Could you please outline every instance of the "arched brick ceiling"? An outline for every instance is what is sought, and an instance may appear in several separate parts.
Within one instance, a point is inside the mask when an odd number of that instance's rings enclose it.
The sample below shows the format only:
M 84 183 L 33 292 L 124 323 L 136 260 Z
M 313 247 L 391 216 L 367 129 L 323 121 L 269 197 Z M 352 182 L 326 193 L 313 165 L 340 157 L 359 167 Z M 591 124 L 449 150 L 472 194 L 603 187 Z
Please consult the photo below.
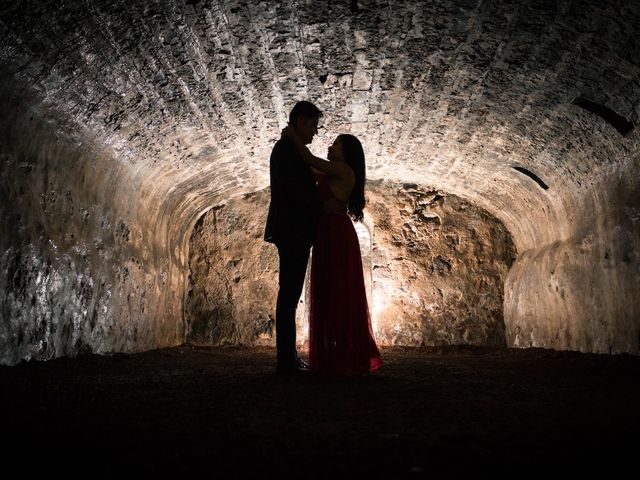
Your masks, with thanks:
M 313 142 L 314 151 L 322 155 L 334 135 L 350 130 L 364 141 L 370 177 L 432 186 L 461 195 L 492 212 L 511 230 L 519 250 L 565 238 L 580 228 L 580 216 L 592 190 L 597 189 L 599 173 L 639 152 L 637 129 L 624 137 L 603 119 L 571 102 L 582 95 L 637 124 L 640 116 L 640 44 L 636 31 L 640 21 L 640 4 L 629 1 L 439 1 L 419 2 L 369 1 L 224 2 L 202 1 L 135 2 L 90 0 L 65 2 L 40 1 L 5 3 L 0 8 L 0 55 L 5 95 L 18 94 L 28 87 L 33 94 L 23 112 L 58 118 L 80 130 L 85 142 L 107 148 L 118 168 L 134 179 L 140 194 L 136 208 L 141 216 L 178 215 L 182 223 L 192 223 L 200 212 L 221 198 L 265 187 L 268 183 L 268 153 L 286 120 L 287 111 L 297 99 L 312 99 L 326 114 L 323 134 Z M 513 167 L 529 170 L 550 187 L 546 190 Z

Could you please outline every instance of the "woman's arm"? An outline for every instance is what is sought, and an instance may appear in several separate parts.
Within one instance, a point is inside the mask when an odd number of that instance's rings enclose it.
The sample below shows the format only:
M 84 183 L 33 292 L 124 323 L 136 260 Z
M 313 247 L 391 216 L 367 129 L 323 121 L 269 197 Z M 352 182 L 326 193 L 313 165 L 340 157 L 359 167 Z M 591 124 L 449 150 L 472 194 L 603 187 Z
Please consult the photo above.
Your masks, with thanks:
M 287 137 L 292 140 L 296 148 L 301 155 L 304 161 L 321 172 L 333 177 L 344 179 L 351 175 L 351 169 L 347 165 L 340 162 L 332 162 L 314 156 L 299 138 L 292 127 L 288 126 L 283 130 L 282 135 Z

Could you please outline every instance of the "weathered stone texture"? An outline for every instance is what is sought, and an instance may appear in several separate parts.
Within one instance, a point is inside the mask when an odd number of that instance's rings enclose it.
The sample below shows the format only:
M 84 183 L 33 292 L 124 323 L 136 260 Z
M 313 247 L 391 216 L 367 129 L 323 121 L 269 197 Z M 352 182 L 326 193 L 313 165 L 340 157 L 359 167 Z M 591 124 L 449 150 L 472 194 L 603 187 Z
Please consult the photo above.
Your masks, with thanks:
M 515 255 L 512 239 L 502 224 L 490 215 L 455 196 L 422 189 L 414 185 L 401 185 L 373 182 L 367 186 L 368 203 L 365 225 L 358 224 L 365 275 L 376 340 L 383 345 L 438 345 L 471 344 L 500 346 L 506 344 L 504 320 L 502 315 L 504 279 Z M 189 260 L 191 285 L 186 310 L 190 342 L 196 344 L 274 344 L 275 300 L 278 288 L 278 260 L 276 248 L 262 240 L 268 205 L 268 191 L 260 191 L 230 201 L 207 212 L 197 223 L 190 242 Z M 298 314 L 298 344 L 307 342 L 305 300 L 303 294 Z
M 414 184 L 392 185 L 377 182 L 369 186 L 367 211 L 373 228 L 372 263 L 373 291 L 372 308 L 375 330 L 383 344 L 404 345 L 443 345 L 468 344 L 502 346 L 506 345 L 504 320 L 502 315 L 504 279 L 517 254 L 511 236 L 504 226 L 491 215 L 454 195 L 435 190 L 429 190 Z
M 505 284 L 505 314 L 508 344 L 523 347 L 531 346 L 605 353 L 640 352 L 640 324 L 638 314 L 640 310 L 640 156 L 630 159 L 622 159 L 604 174 L 594 179 L 597 193 L 584 199 L 582 221 L 590 222 L 572 237 L 524 252 L 510 271 Z
M 312 0 L 275 2 L 228 0 L 136 2 L 98 0 L 74 1 L 1 2 L 0 7 L 0 94 L 3 104 L 0 175 L 4 305 L 1 361 L 11 362 L 44 348 L 43 357 L 82 350 L 80 338 L 90 338 L 92 313 L 74 314 L 73 333 L 45 347 L 37 346 L 52 328 L 34 325 L 64 316 L 55 304 L 81 312 L 106 309 L 102 322 L 121 326 L 92 337 L 90 349 L 131 351 L 183 341 L 189 242 L 194 225 L 204 212 L 239 195 L 263 190 L 268 184 L 268 155 L 296 99 L 312 99 L 325 113 L 324 128 L 312 146 L 322 156 L 337 133 L 352 132 L 362 140 L 368 159 L 368 178 L 443 190 L 494 216 L 508 231 L 521 258 L 508 278 L 504 309 L 508 344 L 640 353 L 637 298 L 638 221 L 611 220 L 639 209 L 637 197 L 618 193 L 617 178 L 626 178 L 630 189 L 640 190 L 637 164 L 640 153 L 640 3 L 632 0 L 396 1 L 320 2 Z M 624 137 L 603 118 L 572 103 L 580 95 L 608 107 L 637 127 Z M 75 260 L 72 266 L 52 266 L 67 287 L 59 287 L 47 271 L 48 260 L 64 254 Z M 22 311 L 37 283 L 48 300 L 31 315 Z M 544 289 L 555 280 L 574 301 L 570 304 Z M 595 246 L 593 261 L 577 260 L 584 239 Z M 597 309 L 588 307 L 593 290 L 610 299 Z M 603 264 L 608 248 L 630 260 Z M 514 166 L 535 173 L 550 188 L 544 189 Z M 551 258 L 573 272 L 557 279 Z M 127 282 L 134 282 L 146 296 L 137 296 Z M 16 230 L 5 226 L 30 225 Z
M 3 116 L 0 141 L 0 220 L 3 227 L 0 236 L 0 362 L 12 364 L 24 359 L 50 359 L 64 355 L 73 356 L 85 352 L 139 351 L 182 343 L 183 338 L 181 296 L 186 276 L 169 254 L 149 236 L 149 226 L 128 209 L 138 192 L 132 180 L 111 166 L 117 161 L 108 157 L 108 151 L 90 145 L 90 140 L 79 135 L 74 137 L 64 134 L 64 126 L 53 120 L 46 121 L 15 110 L 15 102 L 0 95 Z M 112 196 L 114 185 L 123 189 L 118 196 Z M 25 89 L 21 101 L 26 101 L 29 92 Z
M 233 199 L 225 204 L 211 209 L 198 220 L 190 240 L 189 253 L 190 282 L 185 311 L 188 333 L 188 343 L 210 345 L 239 344 L 274 344 L 275 324 L 275 301 L 278 289 L 278 257 L 276 247 L 262 240 L 270 192 L 265 190 Z

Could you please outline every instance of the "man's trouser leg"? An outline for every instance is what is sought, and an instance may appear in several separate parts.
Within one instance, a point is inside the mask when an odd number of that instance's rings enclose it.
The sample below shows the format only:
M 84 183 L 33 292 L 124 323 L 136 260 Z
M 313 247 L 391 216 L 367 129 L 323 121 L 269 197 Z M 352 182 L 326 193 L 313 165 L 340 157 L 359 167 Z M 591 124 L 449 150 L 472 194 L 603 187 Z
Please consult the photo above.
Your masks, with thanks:
M 287 364 L 296 360 L 296 327 L 295 323 L 296 309 L 302 292 L 309 255 L 310 245 L 301 244 L 294 245 L 278 244 L 278 248 L 280 269 L 279 274 L 279 289 L 276 307 L 276 332 L 277 360 L 279 364 Z

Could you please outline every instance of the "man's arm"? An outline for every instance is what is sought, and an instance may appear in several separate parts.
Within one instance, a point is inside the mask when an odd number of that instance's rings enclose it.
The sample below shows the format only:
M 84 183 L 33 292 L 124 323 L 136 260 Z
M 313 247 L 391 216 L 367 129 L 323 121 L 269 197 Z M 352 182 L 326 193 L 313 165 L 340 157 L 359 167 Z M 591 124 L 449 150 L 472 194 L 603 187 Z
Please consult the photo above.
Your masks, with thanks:
M 276 147 L 272 153 L 272 163 L 273 167 L 276 171 L 276 179 L 272 179 L 272 189 L 277 190 L 277 194 L 279 199 L 284 202 L 309 203 L 313 211 L 317 214 L 324 212 L 331 213 L 347 213 L 346 205 L 334 198 L 322 200 L 316 188 L 310 193 L 308 188 L 301 187 L 302 182 L 296 179 L 291 173 L 293 169 L 290 162 L 303 162 L 292 143 L 288 145 L 281 141 Z M 321 172 L 316 170 L 317 174 Z
M 292 162 L 298 162 L 302 163 L 302 160 L 292 144 L 286 140 L 280 140 L 273 149 L 271 156 L 272 180 L 272 194 L 275 194 L 281 201 L 286 202 L 309 204 L 313 204 L 314 209 L 322 211 L 322 203 L 315 188 L 310 189 L 308 183 L 299 174 L 300 170 L 299 165 L 296 165 Z
M 291 127 L 286 127 L 283 131 L 283 137 L 288 138 L 302 158 L 310 167 L 332 177 L 337 178 L 344 182 L 353 184 L 354 178 L 353 170 L 345 162 L 333 162 L 314 156 L 307 147 L 300 139 Z

